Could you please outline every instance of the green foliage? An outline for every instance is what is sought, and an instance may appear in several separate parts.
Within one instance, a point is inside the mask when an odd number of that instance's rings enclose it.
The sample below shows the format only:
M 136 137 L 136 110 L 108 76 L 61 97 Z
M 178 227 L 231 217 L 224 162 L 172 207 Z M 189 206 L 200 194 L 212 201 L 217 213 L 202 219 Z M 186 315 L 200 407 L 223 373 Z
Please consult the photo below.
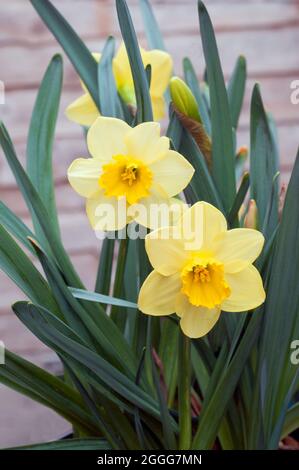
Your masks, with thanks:
M 206 67 L 205 78 L 200 84 L 190 58 L 183 59 L 184 78 L 194 96 L 193 105 L 212 144 L 212 161 L 210 165 L 197 142 L 171 105 L 167 132 L 172 148 L 182 153 L 195 168 L 195 174 L 185 192 L 187 202 L 206 201 L 218 207 L 226 216 L 230 227 L 243 227 L 243 218 L 238 215 L 242 206 L 246 208 L 248 191 L 257 204 L 259 228 L 265 233 L 266 245 L 257 263 L 267 290 L 267 301 L 253 312 L 224 314 L 214 330 L 204 338 L 188 340 L 180 333 L 177 317 L 145 317 L 138 311 L 137 300 L 139 289 L 150 269 L 143 240 L 103 240 L 94 292 L 87 291 L 73 266 L 61 240 L 55 204 L 52 149 L 62 82 L 62 59 L 56 55 L 52 59 L 40 86 L 32 116 L 27 147 L 27 171 L 22 167 L 4 124 L 0 124 L 0 144 L 31 215 L 34 229 L 30 230 L 4 203 L 0 202 L 0 268 L 25 294 L 29 301 L 14 303 L 12 312 L 40 340 L 57 354 L 64 368 L 65 376 L 57 377 L 6 350 L 6 364 L 0 366 L 0 382 L 50 408 L 70 422 L 78 438 L 23 447 L 28 450 L 183 449 L 212 449 L 216 443 L 223 449 L 277 449 L 280 440 L 299 427 L 298 392 L 298 368 L 290 362 L 290 344 L 299 334 L 299 299 L 298 295 L 299 263 L 298 239 L 299 235 L 299 155 L 295 164 L 281 217 L 278 210 L 278 155 L 274 122 L 265 110 L 258 85 L 253 89 L 250 120 L 250 172 L 242 174 L 236 191 L 235 173 L 241 173 L 235 154 L 235 136 L 243 101 L 246 78 L 246 61 L 240 56 L 226 88 L 213 29 L 206 7 L 199 0 L 198 10 Z M 149 90 L 151 69 L 144 69 L 133 24 L 125 0 L 116 0 L 117 12 L 131 67 L 135 90 L 137 110 L 135 119 L 118 94 L 113 76 L 114 38 L 108 37 L 99 65 L 74 31 L 50 1 L 31 0 L 32 5 L 60 43 L 103 115 L 123 118 L 130 124 L 153 120 Z M 164 49 L 164 43 L 149 0 L 139 0 L 150 47 Z M 114 276 L 113 259 L 118 247 L 118 257 Z M 41 271 L 32 261 L 33 257 L 40 263 Z

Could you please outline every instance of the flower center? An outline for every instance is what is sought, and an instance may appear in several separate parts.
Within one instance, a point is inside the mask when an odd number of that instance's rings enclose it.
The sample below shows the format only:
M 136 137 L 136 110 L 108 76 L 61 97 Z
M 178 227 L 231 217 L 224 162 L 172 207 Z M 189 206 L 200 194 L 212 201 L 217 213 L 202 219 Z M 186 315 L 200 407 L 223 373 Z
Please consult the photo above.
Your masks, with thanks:
M 112 162 L 105 165 L 103 165 L 103 172 L 99 179 L 99 184 L 105 191 L 105 196 L 113 196 L 118 198 L 124 196 L 129 204 L 136 204 L 140 199 L 149 195 L 149 190 L 152 184 L 152 174 L 148 167 L 142 162 L 127 155 L 117 155 L 113 157 Z
M 226 282 L 224 276 L 224 268 L 223 264 L 210 257 L 203 254 L 193 256 L 190 262 L 186 264 L 181 273 L 182 286 L 181 291 L 188 297 L 191 304 L 197 306 L 212 308 L 216 306 L 220 306 L 224 299 L 228 297 L 231 292 L 230 288 Z

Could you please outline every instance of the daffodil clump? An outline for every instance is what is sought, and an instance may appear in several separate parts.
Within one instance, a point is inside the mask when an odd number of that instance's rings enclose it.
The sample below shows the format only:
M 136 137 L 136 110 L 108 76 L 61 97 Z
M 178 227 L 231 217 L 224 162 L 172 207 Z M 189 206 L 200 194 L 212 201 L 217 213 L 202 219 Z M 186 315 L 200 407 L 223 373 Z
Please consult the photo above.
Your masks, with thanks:
M 198 0 L 198 12 L 206 70 L 201 80 L 191 58 L 202 51 L 189 49 L 181 67 L 175 63 L 175 71 L 182 70 L 181 77 L 173 76 L 173 60 L 165 48 L 150 0 L 139 0 L 149 48 L 140 48 L 126 0 L 114 0 L 123 41 L 117 50 L 115 38 L 109 35 L 101 53 L 92 54 L 73 29 L 49 0 L 30 0 L 32 5 L 59 42 L 79 76 L 84 94 L 66 108 L 66 116 L 77 126 L 87 144 L 86 156 L 75 153 L 67 172 L 69 195 L 80 194 L 86 205 L 86 229 L 94 233 L 100 252 L 93 290 L 87 290 L 63 244 L 56 204 L 53 166 L 56 162 L 54 132 L 62 88 L 63 60 L 58 54 L 52 58 L 39 89 L 28 133 L 26 171 L 22 165 L 4 124 L 0 122 L 0 143 L 32 218 L 28 226 L 1 201 L 0 208 L 0 267 L 28 299 L 12 304 L 12 313 L 60 359 L 62 372 L 58 377 L 6 349 L 3 365 L 0 334 L 0 382 L 55 411 L 72 425 L 71 438 L 39 445 L 33 448 L 106 451 L 148 450 L 150 454 L 161 451 L 217 449 L 258 450 L 284 448 L 295 441 L 288 436 L 299 426 L 298 400 L 299 212 L 299 155 L 296 160 L 287 191 L 280 184 L 275 124 L 263 104 L 259 86 L 253 87 L 250 110 L 250 149 L 239 141 L 238 125 L 246 84 L 246 60 L 241 55 L 225 84 L 211 19 L 202 1 Z M 91 266 L 87 266 L 89 280 L 95 258 L 95 247 L 90 247 Z M 81 244 L 81 232 L 71 234 Z

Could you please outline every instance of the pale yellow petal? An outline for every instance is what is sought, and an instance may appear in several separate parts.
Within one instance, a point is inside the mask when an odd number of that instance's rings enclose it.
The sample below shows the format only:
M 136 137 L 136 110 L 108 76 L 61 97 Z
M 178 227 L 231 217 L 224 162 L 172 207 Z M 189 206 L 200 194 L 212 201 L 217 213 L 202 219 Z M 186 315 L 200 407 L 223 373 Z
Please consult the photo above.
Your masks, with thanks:
M 65 112 L 68 119 L 77 123 L 84 126 L 88 127 L 92 125 L 100 114 L 94 102 L 88 93 L 86 93 L 77 99 L 68 106 Z
M 247 311 L 255 308 L 262 304 L 265 300 L 265 293 L 261 277 L 257 269 L 252 265 L 246 266 L 246 268 L 239 272 L 233 273 L 226 273 L 225 279 L 231 290 L 231 294 L 222 304 L 221 309 L 229 312 L 238 312 Z
M 165 194 L 161 188 L 153 187 L 148 197 L 143 198 L 136 204 L 129 207 L 129 213 L 134 220 L 140 224 L 153 230 L 162 227 L 166 227 L 171 225 L 177 221 L 181 217 L 185 210 L 185 206 L 182 202 L 175 198 L 168 198 L 167 194 Z
M 218 308 L 209 309 L 204 307 L 198 307 L 194 306 L 189 302 L 187 297 L 180 293 L 177 297 L 175 306 L 177 315 L 181 317 L 180 324 L 181 328 L 185 335 L 191 338 L 198 338 L 203 336 L 207 334 L 214 326 L 218 320 L 220 315 L 220 309 Z
M 103 161 L 109 161 L 114 155 L 123 155 L 127 154 L 127 150 L 125 140 L 126 135 L 132 128 L 122 120 L 108 117 L 99 117 L 90 128 L 87 135 L 87 143 L 90 154 L 95 158 L 99 158 Z
M 249 264 L 253 263 L 261 253 L 264 243 L 264 237 L 261 232 L 253 229 L 238 228 L 224 232 L 217 236 L 215 240 L 215 246 L 213 249 L 216 258 L 224 264 L 226 272 L 235 272 L 244 268 Z
M 227 224 L 224 215 L 216 208 L 209 203 L 200 201 L 196 203 L 188 210 L 184 213 L 180 223 L 184 237 L 188 242 L 185 248 L 191 251 L 196 251 L 201 249 L 210 250 L 216 236 L 227 230 Z
M 173 67 L 173 62 L 171 56 L 167 53 L 163 51 L 159 50 L 155 50 L 147 51 L 142 50 L 141 52 L 144 65 L 151 64 L 151 82 L 150 91 L 153 96 L 161 96 L 165 91 L 169 83 Z
M 166 102 L 163 96 L 156 97 L 151 94 L 152 109 L 153 113 L 153 117 L 155 121 L 159 121 L 163 119 L 166 115 Z
M 106 197 L 103 191 L 94 197 L 86 200 L 86 211 L 92 228 L 96 231 L 115 231 L 120 230 L 125 227 L 128 222 L 126 201 L 125 198 Z
M 160 137 L 160 124 L 155 122 L 145 122 L 133 128 L 126 136 L 126 142 L 129 154 L 147 164 L 150 164 L 161 157 L 169 148 L 169 139 L 166 137 Z
M 113 71 L 117 87 L 117 88 L 121 88 L 125 85 L 129 85 L 133 84 L 133 81 L 128 57 L 125 45 L 122 43 L 118 50 L 114 59 L 113 60 Z
M 164 227 L 150 233 L 146 236 L 145 243 L 146 250 L 151 264 L 159 273 L 167 276 L 175 273 L 181 270 L 186 262 L 188 255 L 184 250 L 184 243 L 176 227 Z
M 96 52 L 92 53 L 93 58 L 95 59 L 98 64 L 101 58 L 101 54 Z M 82 80 L 80 78 L 80 82 L 83 89 L 87 94 L 88 92 L 87 88 L 86 86 Z
M 194 173 L 194 168 L 182 155 L 177 152 L 169 149 L 160 159 L 153 162 L 150 166 L 154 178 L 154 182 L 158 183 L 170 197 L 179 194 L 189 183 Z
M 101 173 L 102 167 L 102 163 L 100 160 L 89 158 L 80 158 L 73 161 L 68 170 L 68 179 L 71 185 L 76 192 L 82 196 L 88 198 L 93 196 L 101 191 L 99 184 L 99 178 Z
M 179 291 L 181 283 L 179 275 L 175 274 L 171 276 L 163 276 L 156 271 L 152 271 L 143 284 L 139 293 L 138 306 L 141 312 L 151 315 L 160 316 L 168 315 L 174 313 L 175 309 L 175 299 Z

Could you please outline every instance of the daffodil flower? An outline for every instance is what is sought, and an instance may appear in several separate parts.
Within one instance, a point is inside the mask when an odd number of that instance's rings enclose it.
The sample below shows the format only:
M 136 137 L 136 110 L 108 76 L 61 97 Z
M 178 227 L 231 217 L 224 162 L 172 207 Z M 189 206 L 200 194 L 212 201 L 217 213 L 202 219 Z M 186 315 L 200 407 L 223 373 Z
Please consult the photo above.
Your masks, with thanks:
M 262 250 L 264 239 L 261 233 L 253 229 L 237 229 L 227 230 L 226 219 L 218 209 L 205 202 L 198 202 L 184 213 L 176 226 L 161 228 L 148 234 L 146 238 L 146 251 L 154 269 L 145 281 L 140 291 L 138 301 L 139 309 L 145 314 L 162 316 L 176 313 L 180 318 L 180 325 L 185 335 L 192 338 L 204 336 L 211 330 L 219 318 L 221 311 L 230 312 L 241 312 L 253 309 L 264 303 L 265 295 L 262 280 L 258 271 L 252 264 Z
M 165 105 L 164 94 L 168 86 L 172 70 L 173 64 L 171 57 L 168 53 L 158 50 L 147 51 L 140 47 L 141 56 L 144 66 L 151 65 L 151 76 L 150 93 L 153 110 L 154 120 L 161 120 L 165 115 Z M 115 78 L 117 89 L 125 103 L 129 105 L 135 106 L 136 102 L 132 74 L 125 46 L 122 43 L 113 61 L 113 73 Z M 99 111 L 83 83 L 82 84 L 85 94 L 80 97 L 70 104 L 66 110 L 66 114 L 69 119 L 84 126 L 91 126 L 95 120 L 99 115 Z M 96 61 L 100 62 L 101 54 L 95 53 L 93 55 Z
M 160 123 L 150 122 L 143 123 L 133 128 L 123 121 L 115 118 L 99 117 L 90 128 L 87 135 L 87 145 L 92 158 L 80 158 L 75 160 L 68 169 L 68 179 L 75 191 L 87 199 L 86 208 L 91 225 L 96 230 L 119 230 L 133 220 L 146 227 L 155 228 L 160 225 L 156 216 L 160 206 L 170 211 L 172 206 L 180 206 L 179 200 L 173 197 L 181 192 L 188 184 L 194 172 L 192 165 L 181 155 L 177 152 L 169 149 L 170 143 L 167 137 L 160 137 Z

